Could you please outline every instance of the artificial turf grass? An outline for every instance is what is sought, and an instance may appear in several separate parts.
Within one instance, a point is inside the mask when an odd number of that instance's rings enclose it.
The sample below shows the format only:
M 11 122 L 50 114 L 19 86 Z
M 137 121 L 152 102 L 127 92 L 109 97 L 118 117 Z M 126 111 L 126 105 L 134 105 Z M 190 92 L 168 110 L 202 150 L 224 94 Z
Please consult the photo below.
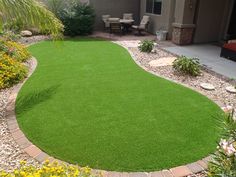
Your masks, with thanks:
M 153 171 L 185 164 L 196 161 L 214 151 L 216 145 L 217 133 L 215 116 L 221 112 L 218 106 L 200 94 L 184 87 L 147 73 L 136 65 L 126 50 L 119 46 L 110 42 L 91 39 L 83 39 L 79 41 L 75 40 L 60 42 L 60 45 L 56 45 L 52 42 L 44 42 L 31 46 L 30 50 L 38 61 L 38 66 L 35 72 L 23 87 L 17 99 L 16 109 L 18 122 L 23 131 L 32 142 L 51 155 L 63 160 L 84 166 L 88 165 L 94 168 L 119 171 Z

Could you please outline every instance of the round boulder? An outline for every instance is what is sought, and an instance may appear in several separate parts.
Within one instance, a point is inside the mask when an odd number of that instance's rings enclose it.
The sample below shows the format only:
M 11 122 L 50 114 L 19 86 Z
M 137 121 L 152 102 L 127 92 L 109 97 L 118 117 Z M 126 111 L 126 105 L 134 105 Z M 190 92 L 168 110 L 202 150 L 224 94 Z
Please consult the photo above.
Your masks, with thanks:
M 32 32 L 27 30 L 23 30 L 25 31 L 21 31 L 20 35 L 23 37 L 31 37 L 32 36 Z

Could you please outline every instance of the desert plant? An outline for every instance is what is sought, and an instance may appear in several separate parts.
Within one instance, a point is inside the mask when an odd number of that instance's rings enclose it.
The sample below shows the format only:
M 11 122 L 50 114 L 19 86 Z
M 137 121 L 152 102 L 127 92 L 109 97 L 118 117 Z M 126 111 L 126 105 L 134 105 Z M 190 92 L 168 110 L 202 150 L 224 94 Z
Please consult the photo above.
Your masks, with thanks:
M 222 138 L 217 148 L 217 150 L 214 154 L 212 160 L 209 164 L 208 176 L 211 177 L 222 177 L 220 176 L 227 177 L 231 177 L 236 176 L 236 121 L 234 118 L 234 110 L 233 112 L 224 116 L 224 120 L 221 127 L 222 133 Z
M 26 165 L 26 162 L 21 160 L 19 169 L 16 169 L 12 172 L 8 172 L 2 171 L 0 172 L 0 176 L 7 177 L 51 177 L 55 176 L 60 177 L 98 177 L 102 175 L 100 174 L 92 174 L 92 172 L 90 168 L 86 167 L 80 167 L 72 165 L 67 165 L 60 163 L 60 164 L 56 161 L 52 163 L 51 163 L 47 160 L 46 160 L 41 167 L 37 167 L 30 165 Z
M 67 35 L 71 36 L 82 35 L 87 35 L 92 33 L 93 31 L 94 24 L 95 20 L 95 13 L 93 8 L 89 5 L 81 3 L 74 3 L 73 6 L 67 8 L 60 11 L 59 17 L 63 23 L 65 27 L 65 31 L 64 34 Z
M 184 74 L 190 75 L 192 76 L 196 76 L 200 75 L 201 71 L 200 70 L 200 64 L 198 59 L 194 58 L 190 58 L 183 56 L 179 57 L 173 62 L 173 67 L 176 71 L 181 73 Z
M 0 89 L 6 88 L 10 87 L 19 82 L 26 77 L 27 73 L 27 70 L 25 66 L 19 62 L 15 60 L 8 55 L 4 53 L 1 53 L 0 56 Z
M 154 45 L 154 41 L 149 40 L 145 40 L 141 42 L 140 42 L 138 47 L 141 52 L 145 52 L 150 53 L 153 49 Z
M 19 0 L 21 1 L 15 0 L 0 0 L 0 10 L 1 14 L 0 23 L 0 32 L 4 31 L 4 26 L 8 31 L 8 25 L 3 25 L 20 18 L 23 26 L 29 26 L 36 27 L 42 31 L 46 31 L 50 34 L 55 37 L 58 37 L 61 33 L 63 29 L 63 25 L 61 24 L 60 20 L 57 19 L 52 12 L 48 11 L 42 4 L 35 0 Z

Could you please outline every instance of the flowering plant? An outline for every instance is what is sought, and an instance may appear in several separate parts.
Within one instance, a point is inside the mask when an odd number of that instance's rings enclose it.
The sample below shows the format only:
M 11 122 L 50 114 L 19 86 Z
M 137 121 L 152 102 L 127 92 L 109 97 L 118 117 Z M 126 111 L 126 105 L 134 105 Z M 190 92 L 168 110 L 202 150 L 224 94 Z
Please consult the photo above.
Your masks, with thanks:
M 3 177 L 68 177 L 97 177 L 101 176 L 101 174 L 97 175 L 93 175 L 91 169 L 87 167 L 83 167 L 83 168 L 77 166 L 71 165 L 60 164 L 56 161 L 52 163 L 49 162 L 49 160 L 46 160 L 41 167 L 29 166 L 27 166 L 25 161 L 21 161 L 21 165 L 19 169 L 14 170 L 14 171 L 9 173 L 4 171 L 0 172 L 0 176 Z
M 26 77 L 27 73 L 27 69 L 25 66 L 8 55 L 0 52 L 0 89 L 1 89 L 5 88 L 10 87 L 19 82 Z
M 13 41 L 0 40 L 0 51 L 3 52 L 11 57 L 16 60 L 20 62 L 23 62 L 30 58 L 31 56 L 26 47 L 23 45 Z
M 236 175 L 236 121 L 234 117 L 234 111 L 231 112 L 233 113 L 229 113 L 225 116 L 222 127 L 223 132 L 221 141 L 220 142 L 214 155 L 212 160 L 209 164 L 209 169 L 208 176 L 213 177 L 223 176 L 226 177 L 235 177 Z

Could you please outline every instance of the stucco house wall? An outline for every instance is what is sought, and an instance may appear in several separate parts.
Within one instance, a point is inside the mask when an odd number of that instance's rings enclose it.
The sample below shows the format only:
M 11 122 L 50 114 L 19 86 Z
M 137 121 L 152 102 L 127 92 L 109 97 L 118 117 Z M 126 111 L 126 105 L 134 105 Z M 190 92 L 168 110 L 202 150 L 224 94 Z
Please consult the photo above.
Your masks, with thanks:
M 91 6 L 95 8 L 96 15 L 95 30 L 103 30 L 103 24 L 101 16 L 108 14 L 114 17 L 118 17 L 122 19 L 123 13 L 133 13 L 136 24 L 140 24 L 139 23 L 143 15 L 149 15 L 151 19 L 148 31 L 155 34 L 157 30 L 167 30 L 169 39 L 174 38 L 178 39 L 179 37 L 186 38 L 190 39 L 188 45 L 192 42 L 197 43 L 201 43 L 214 41 L 218 41 L 224 38 L 226 34 L 230 17 L 231 12 L 234 0 L 162 0 L 162 13 L 159 15 L 154 14 L 146 13 L 146 0 L 80 0 L 83 2 L 89 2 Z M 177 31 L 182 31 L 181 34 Z
M 174 20 L 175 4 L 175 0 L 164 0 L 162 3 L 162 11 L 161 15 L 146 13 L 146 0 L 141 0 L 140 3 L 140 17 L 141 19 L 143 15 L 147 15 L 151 17 L 150 25 L 149 28 L 149 32 L 155 34 L 157 30 L 167 30 L 169 34 L 170 37 L 171 35 L 172 29 L 172 25 L 171 25 Z
M 229 21 L 233 5 L 233 0 L 223 0 L 225 1 L 219 0 L 200 0 L 199 3 L 199 7 L 197 15 L 196 24 L 196 28 L 194 38 L 194 43 L 201 43 L 219 41 L 225 38 L 225 34 L 226 34 Z
M 124 13 L 133 13 L 134 17 L 136 23 L 139 23 L 140 19 L 140 0 L 90 0 L 90 5 L 94 7 L 96 14 L 95 30 L 102 30 L 103 28 L 102 15 L 110 14 L 112 17 L 117 17 L 122 18 Z M 82 0 L 85 1 L 87 0 Z

